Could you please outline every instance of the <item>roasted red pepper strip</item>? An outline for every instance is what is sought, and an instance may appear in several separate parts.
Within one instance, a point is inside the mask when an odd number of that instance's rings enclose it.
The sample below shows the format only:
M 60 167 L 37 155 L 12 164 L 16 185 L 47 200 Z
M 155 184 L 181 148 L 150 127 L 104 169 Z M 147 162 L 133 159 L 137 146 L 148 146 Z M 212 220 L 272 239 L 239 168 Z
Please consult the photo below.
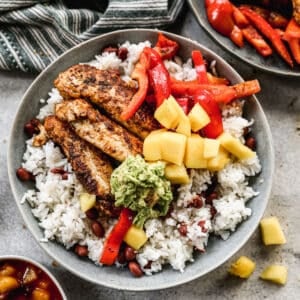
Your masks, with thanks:
M 145 66 L 145 65 L 140 62 L 138 62 L 135 67 L 135 68 L 132 73 L 132 78 L 137 80 L 138 82 L 138 90 L 134 95 L 131 100 L 131 101 L 126 109 L 122 112 L 121 117 L 123 120 L 127 120 L 131 118 L 139 108 L 141 106 L 145 99 L 148 90 L 148 86 L 149 84 L 147 70 Z
M 233 7 L 231 3 L 227 0 L 218 0 L 216 1 L 206 0 L 205 4 L 206 6 L 206 11 L 208 20 L 214 29 L 223 35 L 229 37 L 233 29 L 234 25 L 233 16 L 232 18 L 233 11 Z
M 162 33 L 158 33 L 158 39 L 156 44 L 155 47 L 158 51 L 160 54 L 162 59 L 164 60 L 173 58 L 176 54 L 179 48 L 179 47 L 178 43 L 165 37 Z
M 196 70 L 198 81 L 200 83 L 208 83 L 207 72 L 206 68 L 206 64 L 203 58 L 202 54 L 199 50 L 196 50 L 192 51 L 192 58 L 195 70 Z
M 165 99 L 169 97 L 171 93 L 170 75 L 163 62 L 159 54 L 156 50 L 148 47 L 146 47 L 143 52 L 148 59 L 149 63 L 149 70 L 148 68 L 149 79 L 155 95 L 156 99 L 156 107 L 159 107 Z
M 252 25 L 250 25 L 243 29 L 242 30 L 243 34 L 246 40 L 256 49 L 259 54 L 265 57 L 269 56 L 273 53 L 272 49 L 267 43 L 264 39 Z
M 211 84 L 228 85 L 229 85 L 230 82 L 229 81 L 227 78 L 220 77 L 216 77 L 211 74 L 212 73 L 207 72 L 208 82 Z
M 300 25 L 298 25 L 294 19 L 295 18 L 292 18 L 289 23 L 286 29 L 284 34 L 283 39 L 287 41 L 291 38 L 296 38 L 300 39 Z
M 182 81 L 182 82 L 177 81 L 171 83 L 171 89 L 172 93 L 176 96 L 185 96 L 189 95 L 191 96 L 196 94 L 201 91 L 205 90 L 210 92 L 213 95 L 215 102 L 228 103 L 236 99 L 246 97 L 254 94 L 260 92 L 260 86 L 258 80 L 253 80 L 244 82 L 231 86 L 222 85 L 204 84 L 200 84 L 192 82 L 186 82 Z
M 249 25 L 249 21 L 248 20 L 241 11 L 237 7 L 233 6 L 233 18 L 235 23 L 238 27 L 242 29 L 243 28 L 247 27 Z
M 194 102 L 200 104 L 210 117 L 210 123 L 204 127 L 201 131 L 204 136 L 206 137 L 215 139 L 216 138 L 221 134 L 223 133 L 223 125 L 221 112 L 217 102 L 215 101 L 213 95 L 208 91 L 205 90 L 197 92 L 194 96 Z
M 133 215 L 132 211 L 127 208 L 123 208 L 120 214 L 119 219 L 106 239 L 104 245 L 102 254 L 100 259 L 100 263 L 107 265 L 112 265 L 115 261 L 118 255 L 121 244 L 125 235 L 132 224 L 133 219 Z
M 295 60 L 299 65 L 300 63 L 300 40 L 295 38 L 291 38 L 288 42 L 290 48 L 293 56 Z
M 230 39 L 239 47 L 242 48 L 244 45 L 244 39 L 242 31 L 238 26 L 234 25 L 233 29 L 230 35 Z
M 179 97 L 177 98 L 176 99 L 177 103 L 178 103 L 186 115 L 189 113 L 190 109 L 190 98 L 188 97 Z
M 150 77 L 150 81 L 153 87 L 156 100 L 156 107 L 159 107 L 163 102 L 165 100 L 170 96 L 171 92 L 170 77 L 169 72 L 168 72 L 163 64 L 158 64 L 158 65 L 148 71 L 149 77 Z
M 242 12 L 250 21 L 265 37 L 269 39 L 274 47 L 277 51 L 280 56 L 286 61 L 286 63 L 293 67 L 293 61 L 287 49 L 281 39 L 280 36 L 277 31 L 273 28 L 271 26 L 268 22 L 255 12 L 252 10 L 246 7 L 241 7 L 240 9 Z

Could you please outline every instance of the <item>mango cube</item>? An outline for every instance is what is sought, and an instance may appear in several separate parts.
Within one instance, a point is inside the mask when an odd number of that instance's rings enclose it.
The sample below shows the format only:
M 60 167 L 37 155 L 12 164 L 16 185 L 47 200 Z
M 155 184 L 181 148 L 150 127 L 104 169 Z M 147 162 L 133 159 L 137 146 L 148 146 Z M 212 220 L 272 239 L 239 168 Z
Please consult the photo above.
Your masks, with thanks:
M 188 137 L 187 140 L 185 155 L 184 159 L 184 163 L 187 168 L 206 168 L 207 166 L 207 160 L 203 157 L 204 145 L 204 139 L 197 134 L 192 134 L 191 137 Z
M 276 245 L 285 244 L 286 240 L 284 234 L 282 230 L 279 222 L 277 218 L 275 217 L 268 217 L 270 218 L 265 218 L 261 220 L 260 225 L 262 234 L 262 238 L 265 245 Z
M 252 158 L 256 156 L 256 153 L 246 146 L 242 144 L 239 140 L 228 133 L 224 132 L 218 138 L 221 144 L 227 151 L 231 153 L 238 158 L 242 160 Z
M 180 118 L 179 124 L 177 128 L 176 127 L 176 132 L 177 132 L 189 137 L 190 135 L 191 137 L 191 125 L 188 117 L 184 115 L 182 118 Z
M 197 132 L 208 124 L 210 123 L 210 118 L 206 112 L 201 106 L 199 103 L 196 103 L 188 115 L 191 125 L 191 128 L 193 132 Z
M 189 177 L 187 173 L 186 169 L 183 165 L 179 166 L 174 164 L 170 164 L 165 166 L 165 177 L 173 184 L 185 184 L 189 183 Z
M 285 266 L 277 265 L 272 265 L 270 266 L 269 266 L 261 273 L 260 278 L 262 279 L 271 281 L 275 283 L 283 285 L 286 283 L 287 279 L 287 274 L 288 272 L 286 267 Z
M 148 238 L 144 230 L 133 225 L 129 228 L 129 229 L 125 235 L 123 240 L 128 244 L 128 245 L 136 250 L 140 249 L 146 242 Z
M 256 265 L 255 264 L 252 260 L 245 256 L 241 256 L 239 259 L 232 264 L 231 265 L 229 271 L 230 274 L 237 276 L 241 278 L 247 278 L 252 274 L 254 270 Z
M 179 118 L 180 120 L 184 118 L 185 116 L 186 118 L 186 116 L 183 110 L 174 97 L 172 95 L 166 100 L 168 100 L 170 105 L 178 112 Z
M 157 108 L 154 114 L 155 119 L 162 125 L 166 128 L 171 129 L 169 128 L 174 128 L 178 125 L 179 119 L 179 117 L 178 110 L 167 99 Z
M 219 171 L 223 169 L 230 160 L 228 153 L 223 147 L 219 147 L 219 151 L 216 157 L 215 157 L 208 159 L 207 164 L 207 168 L 211 171 Z
M 219 151 L 220 144 L 219 140 L 214 139 L 204 138 L 204 150 L 203 154 L 204 158 L 208 159 L 214 157 L 216 157 Z
M 158 130 L 152 131 L 145 139 L 143 145 L 143 155 L 146 161 L 154 161 L 161 160 L 161 134 L 167 130 L 163 129 L 160 129 Z
M 187 137 L 184 135 L 178 133 L 166 131 L 161 134 L 161 149 L 162 159 L 168 162 L 173 163 L 178 165 L 182 165 L 184 157 Z
M 95 205 L 96 201 L 96 196 L 88 193 L 81 193 L 79 197 L 81 210 L 84 212 L 88 211 L 90 209 Z

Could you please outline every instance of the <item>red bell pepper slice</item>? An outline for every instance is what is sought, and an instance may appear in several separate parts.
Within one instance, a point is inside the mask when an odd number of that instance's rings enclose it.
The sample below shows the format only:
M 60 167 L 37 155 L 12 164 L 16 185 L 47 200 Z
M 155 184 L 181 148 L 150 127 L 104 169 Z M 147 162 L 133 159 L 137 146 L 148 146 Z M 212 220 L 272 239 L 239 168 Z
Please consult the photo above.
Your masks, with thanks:
M 118 255 L 120 247 L 125 235 L 132 224 L 133 220 L 133 215 L 132 211 L 127 208 L 123 208 L 120 214 L 118 222 L 117 222 L 108 236 L 104 244 L 103 251 L 100 259 L 100 263 L 107 265 L 112 265 L 115 261 Z
M 292 38 L 288 41 L 288 43 L 290 48 L 293 56 L 295 60 L 299 65 L 300 63 L 300 39 Z
M 242 12 L 259 31 L 267 38 L 268 38 L 278 53 L 286 62 L 288 64 L 292 67 L 293 67 L 293 61 L 286 47 L 282 41 L 277 31 L 273 28 L 271 26 L 267 21 L 258 14 L 252 10 L 246 7 L 241 7 L 240 9 Z
M 213 95 L 208 91 L 204 90 L 198 92 L 194 96 L 194 102 L 200 104 L 210 117 L 210 123 L 204 127 L 201 131 L 204 136 L 210 138 L 214 139 L 218 137 L 219 135 L 223 133 L 223 125 L 221 111 L 219 107 L 217 102 L 215 101 Z
M 171 92 L 171 82 L 170 75 L 163 62 L 161 57 L 158 52 L 154 49 L 146 47 L 143 52 L 147 58 L 149 67 L 148 71 L 149 79 L 155 95 L 156 99 L 156 107 L 160 106 L 164 100 L 170 96 Z
M 286 29 L 284 34 L 283 39 L 287 41 L 291 38 L 296 38 L 300 39 L 300 25 L 297 24 L 294 18 L 292 18 L 289 23 Z
M 156 100 L 156 107 L 159 107 L 163 102 L 166 99 L 170 96 L 171 92 L 170 77 L 169 72 L 168 72 L 163 64 L 158 64 L 153 68 L 148 71 L 148 72 L 150 79 L 151 84 L 153 88 Z
M 233 18 L 235 23 L 238 27 L 242 29 L 243 28 L 247 27 L 249 25 L 249 21 L 248 20 L 240 10 L 235 6 L 233 6 Z
M 253 81 L 248 81 L 237 84 L 233 86 L 220 85 L 206 84 L 201 84 L 193 82 L 177 81 L 171 83 L 171 89 L 172 93 L 176 96 L 185 96 L 189 95 L 191 96 L 196 94 L 201 91 L 205 90 L 210 92 L 213 96 L 216 102 L 228 103 L 236 99 L 246 97 L 254 94 L 260 92 L 260 86 L 258 80 L 251 80 Z
M 270 56 L 273 52 L 272 48 L 270 47 L 264 39 L 252 25 L 250 25 L 243 29 L 242 28 L 242 32 L 246 40 L 256 49 L 259 54 L 265 57 Z
M 176 98 L 177 103 L 178 103 L 186 115 L 189 113 L 190 109 L 190 97 L 180 97 Z
M 234 25 L 232 32 L 230 33 L 230 37 L 231 41 L 239 47 L 242 48 L 244 45 L 244 39 L 242 31 L 238 26 Z
M 164 60 L 173 58 L 176 54 L 179 48 L 179 47 L 178 43 L 174 41 L 169 39 L 161 33 L 158 33 L 158 39 L 156 44 L 155 47 L 158 51 L 160 54 L 162 59 Z
M 132 73 L 132 78 L 137 80 L 138 82 L 138 90 L 134 95 L 131 100 L 128 106 L 121 114 L 121 118 L 126 121 L 132 117 L 142 104 L 144 102 L 148 89 L 149 82 L 147 72 L 145 65 L 139 62 L 138 62 L 135 67 Z
M 208 83 L 207 73 L 205 60 L 203 58 L 202 54 L 199 50 L 195 50 L 193 51 L 192 52 L 192 58 L 195 69 L 197 74 L 198 82 L 201 83 Z
M 225 85 L 229 85 L 230 83 L 228 79 L 226 78 L 220 77 L 216 77 L 211 74 L 212 73 L 207 72 L 207 75 L 209 84 L 214 84 Z
M 221 34 L 225 36 L 229 36 L 233 29 L 234 23 L 232 15 L 233 13 L 233 7 L 231 3 L 227 0 L 221 0 L 215 1 L 207 0 L 206 3 L 206 11 L 208 20 L 212 27 Z

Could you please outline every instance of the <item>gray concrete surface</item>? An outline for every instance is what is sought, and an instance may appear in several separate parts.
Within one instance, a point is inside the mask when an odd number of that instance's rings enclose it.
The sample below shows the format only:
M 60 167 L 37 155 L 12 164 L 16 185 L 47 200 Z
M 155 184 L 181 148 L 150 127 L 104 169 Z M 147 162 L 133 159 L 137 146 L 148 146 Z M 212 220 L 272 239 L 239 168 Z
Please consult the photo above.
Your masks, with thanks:
M 280 219 L 288 241 L 285 246 L 267 247 L 262 246 L 259 229 L 255 233 L 245 246 L 229 261 L 214 271 L 202 278 L 176 288 L 161 291 L 136 293 L 117 291 L 93 285 L 74 276 L 54 263 L 42 250 L 26 228 L 18 211 L 11 192 L 7 176 L 6 161 L 7 142 L 10 129 L 18 104 L 23 94 L 35 76 L 16 73 L 0 72 L 0 172 L 0 254 L 16 254 L 25 255 L 35 259 L 51 269 L 60 281 L 70 299 L 173 299 L 288 299 L 300 299 L 300 193 L 299 169 L 300 165 L 300 79 L 281 78 L 254 70 L 233 58 L 227 54 L 210 40 L 199 26 L 191 12 L 186 8 L 178 22 L 169 30 L 194 39 L 209 47 L 224 57 L 246 79 L 259 78 L 263 91 L 259 94 L 259 99 L 266 113 L 272 130 L 276 155 L 276 166 L 272 193 L 265 216 L 275 215 Z M 236 279 L 228 276 L 227 270 L 231 262 L 240 255 L 248 255 L 256 261 L 257 267 L 253 275 L 247 280 Z M 259 275 L 264 267 L 274 263 L 281 263 L 287 266 L 289 270 L 287 285 L 280 287 L 260 280 Z

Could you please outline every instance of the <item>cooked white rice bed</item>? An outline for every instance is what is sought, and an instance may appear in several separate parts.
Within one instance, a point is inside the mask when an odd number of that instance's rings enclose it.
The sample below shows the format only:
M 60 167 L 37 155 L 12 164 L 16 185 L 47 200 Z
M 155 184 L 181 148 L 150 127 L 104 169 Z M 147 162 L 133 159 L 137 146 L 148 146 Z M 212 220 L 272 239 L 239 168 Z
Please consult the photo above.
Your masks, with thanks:
M 148 220 L 145 224 L 145 230 L 149 241 L 138 251 L 137 260 L 146 274 L 150 275 L 161 270 L 164 264 L 169 264 L 176 270 L 183 271 L 188 261 L 192 262 L 194 250 L 205 251 L 208 240 L 210 234 L 220 235 L 224 240 L 229 237 L 230 233 L 236 230 L 236 226 L 251 215 L 251 209 L 246 206 L 246 202 L 258 194 L 248 184 L 248 177 L 253 176 L 260 172 L 261 168 L 258 158 L 246 161 L 231 162 L 221 171 L 217 172 L 219 199 L 212 201 L 217 212 L 212 221 L 210 207 L 204 204 L 202 208 L 187 207 L 196 195 L 206 190 L 211 181 L 212 173 L 206 170 L 191 170 L 191 183 L 178 187 L 178 198 L 173 201 L 174 210 L 169 218 Z M 79 195 L 84 189 L 77 179 L 66 159 L 59 149 L 50 141 L 40 148 L 33 147 L 31 138 L 27 143 L 23 166 L 25 168 L 36 176 L 36 190 L 28 190 L 21 201 L 28 201 L 32 209 L 33 215 L 39 220 L 39 224 L 44 231 L 42 242 L 55 239 L 67 248 L 71 247 L 76 244 L 87 245 L 89 252 L 89 258 L 97 264 L 102 252 L 104 239 L 96 238 L 92 232 L 85 214 L 80 210 Z M 127 42 L 122 45 L 128 49 L 128 58 L 123 62 L 113 53 L 105 53 L 98 55 L 89 64 L 101 69 L 114 68 L 120 69 L 124 80 L 128 81 L 141 52 L 145 46 L 151 46 L 148 41 L 137 44 L 131 44 Z M 243 141 L 244 128 L 253 124 L 253 120 L 249 121 L 243 118 L 241 114 L 241 104 L 237 105 L 225 105 L 222 110 L 224 130 Z M 183 64 L 180 58 L 175 58 L 176 63 L 172 61 L 165 61 L 165 65 L 171 74 L 178 80 L 194 80 L 197 76 L 190 59 Z M 40 103 L 46 103 L 41 109 L 37 117 L 42 121 L 46 116 L 54 113 L 55 104 L 61 102 L 62 98 L 57 89 L 53 88 L 46 102 L 43 98 Z M 68 180 L 62 180 L 60 174 L 53 174 L 50 170 L 59 167 L 69 172 Z M 186 226 L 187 230 L 186 236 L 181 235 L 178 229 L 183 222 Z M 106 228 L 106 236 L 109 232 L 113 224 L 103 224 Z M 201 230 L 199 222 L 203 225 L 205 230 Z M 146 266 L 150 260 L 152 262 L 150 267 Z

